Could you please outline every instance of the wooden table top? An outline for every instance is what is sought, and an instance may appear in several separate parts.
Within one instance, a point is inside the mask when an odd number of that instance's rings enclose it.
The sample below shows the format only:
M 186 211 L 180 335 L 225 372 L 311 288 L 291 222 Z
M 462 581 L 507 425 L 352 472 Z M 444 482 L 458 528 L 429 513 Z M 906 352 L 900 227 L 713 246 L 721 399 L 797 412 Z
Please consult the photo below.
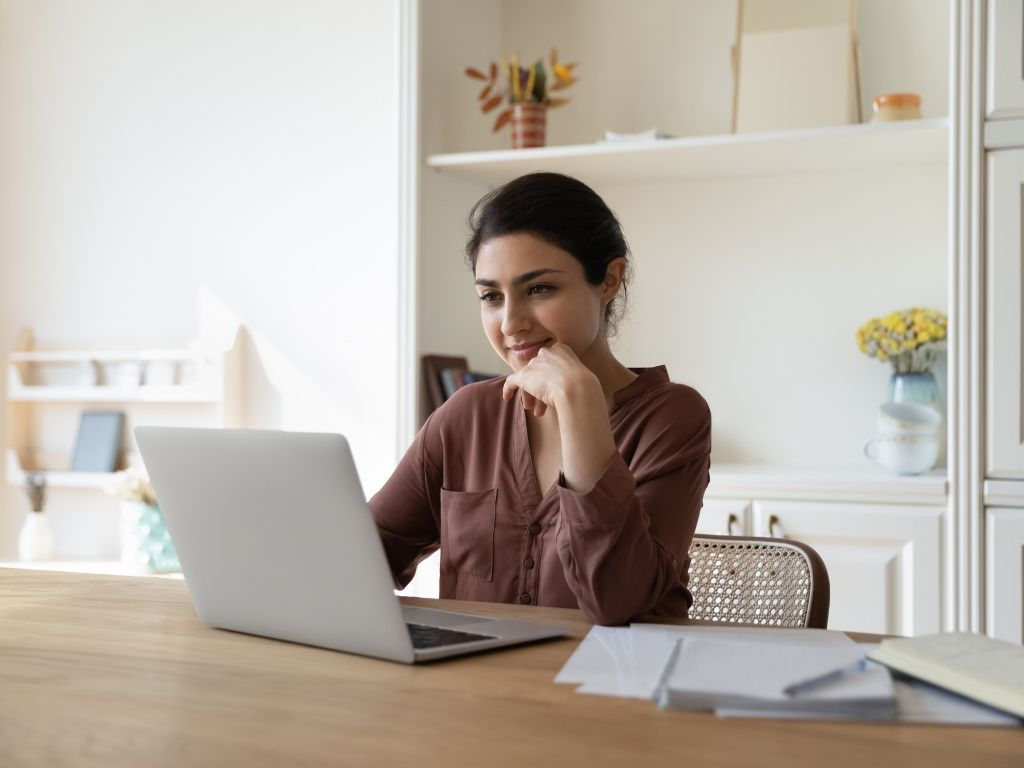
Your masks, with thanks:
M 955 766 L 1024 765 L 1024 729 L 720 719 L 711 714 L 662 711 L 649 701 L 583 695 L 552 680 L 591 625 L 575 610 L 408 598 L 405 602 L 549 623 L 569 631 L 569 638 L 416 667 L 212 629 L 196 619 L 184 582 L 158 579 L 0 569 L 0 766 L 143 766 L 512 765 L 605 766 L 657 765 L 786 766 Z

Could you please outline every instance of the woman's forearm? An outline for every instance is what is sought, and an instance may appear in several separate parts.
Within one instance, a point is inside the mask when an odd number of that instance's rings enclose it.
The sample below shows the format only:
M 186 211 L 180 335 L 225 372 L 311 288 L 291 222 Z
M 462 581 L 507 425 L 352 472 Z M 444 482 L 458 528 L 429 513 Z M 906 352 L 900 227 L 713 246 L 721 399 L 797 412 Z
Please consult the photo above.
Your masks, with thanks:
M 567 486 L 572 490 L 583 493 L 589 492 L 596 484 L 616 449 L 609 421 L 607 402 L 599 381 L 594 377 L 592 381 L 585 379 L 568 385 L 556 405 L 562 452 L 562 470 Z

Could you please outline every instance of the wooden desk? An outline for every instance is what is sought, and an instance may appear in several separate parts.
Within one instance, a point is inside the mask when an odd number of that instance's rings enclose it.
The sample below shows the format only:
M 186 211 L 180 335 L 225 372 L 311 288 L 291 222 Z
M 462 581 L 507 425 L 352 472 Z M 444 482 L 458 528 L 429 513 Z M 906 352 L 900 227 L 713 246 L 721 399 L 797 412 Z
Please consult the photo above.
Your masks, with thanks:
M 453 607 L 495 616 L 524 617 L 566 628 L 573 638 L 421 666 L 407 666 L 212 629 L 196 619 L 184 583 L 170 580 L 3 569 L 0 573 L 0 766 L 271 766 L 340 765 L 681 766 L 854 766 L 872 768 L 885 765 L 979 766 L 1024 764 L 1024 730 L 720 719 L 710 714 L 660 711 L 653 702 L 582 695 L 551 681 L 590 626 L 575 610 L 409 599 L 409 603 Z

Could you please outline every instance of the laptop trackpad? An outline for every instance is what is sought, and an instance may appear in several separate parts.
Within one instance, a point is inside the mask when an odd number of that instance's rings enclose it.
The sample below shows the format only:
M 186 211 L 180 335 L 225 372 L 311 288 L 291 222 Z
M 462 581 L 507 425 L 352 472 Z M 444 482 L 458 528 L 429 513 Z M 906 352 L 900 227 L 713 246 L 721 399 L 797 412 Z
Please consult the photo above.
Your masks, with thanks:
M 481 623 L 496 620 L 476 615 L 472 615 L 415 606 L 402 606 L 402 615 L 405 622 L 441 627 L 456 627 L 464 625 Z

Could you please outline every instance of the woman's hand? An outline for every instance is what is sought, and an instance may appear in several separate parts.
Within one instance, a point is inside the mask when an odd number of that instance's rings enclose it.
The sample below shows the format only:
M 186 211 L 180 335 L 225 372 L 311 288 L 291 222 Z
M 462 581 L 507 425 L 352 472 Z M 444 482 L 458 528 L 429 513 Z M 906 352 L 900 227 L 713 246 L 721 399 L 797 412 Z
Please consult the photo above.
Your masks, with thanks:
M 541 348 L 536 356 L 529 361 L 525 367 L 507 377 L 502 394 L 505 400 L 510 400 L 518 389 L 521 393 L 523 406 L 540 418 L 549 407 L 558 412 L 569 400 L 584 394 L 592 395 L 596 392 L 603 397 L 600 381 L 580 360 L 568 345 L 557 342 L 551 346 Z

